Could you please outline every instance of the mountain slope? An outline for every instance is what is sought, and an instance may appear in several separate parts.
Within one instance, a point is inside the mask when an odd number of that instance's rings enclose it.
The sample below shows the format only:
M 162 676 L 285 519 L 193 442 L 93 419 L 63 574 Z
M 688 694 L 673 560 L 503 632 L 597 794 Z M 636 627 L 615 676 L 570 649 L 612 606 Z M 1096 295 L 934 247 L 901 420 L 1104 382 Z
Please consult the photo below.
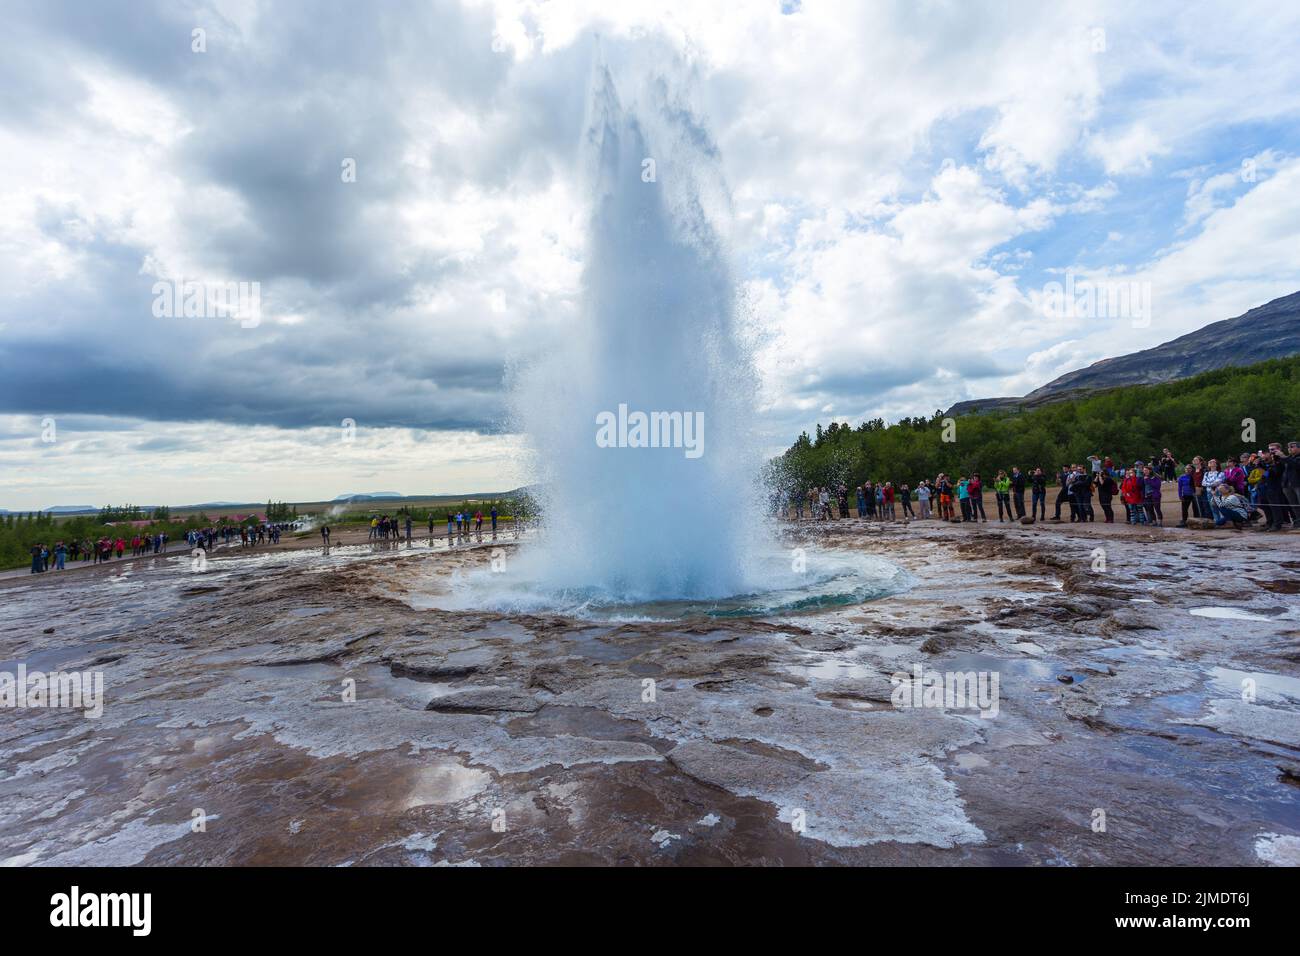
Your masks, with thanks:
M 357 503 L 377 499 L 390 499 L 403 497 L 400 493 L 385 491 L 380 492 L 362 493 L 347 493 L 337 496 L 332 500 L 335 502 L 348 502 Z
M 1128 385 L 1162 383 L 1225 367 L 1250 365 L 1264 360 L 1300 354 L 1300 291 L 1250 310 L 1242 315 L 1217 322 L 1155 347 L 1126 355 L 1102 360 L 1082 369 L 1067 373 L 1022 397 L 985 399 L 956 403 L 946 414 L 952 415 L 994 409 L 1031 408 L 1077 396 L 1085 392 Z

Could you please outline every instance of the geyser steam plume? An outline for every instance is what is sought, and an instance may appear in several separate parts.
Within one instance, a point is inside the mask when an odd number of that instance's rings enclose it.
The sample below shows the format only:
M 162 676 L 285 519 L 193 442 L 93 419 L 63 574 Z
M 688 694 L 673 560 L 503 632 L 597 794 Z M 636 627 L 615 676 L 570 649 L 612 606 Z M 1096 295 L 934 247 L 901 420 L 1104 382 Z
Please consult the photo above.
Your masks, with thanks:
M 513 395 L 516 418 L 531 441 L 546 529 L 524 572 L 546 590 L 585 594 L 598 601 L 696 600 L 745 593 L 759 585 L 749 578 L 750 538 L 759 522 L 757 482 L 761 462 L 749 423 L 756 410 L 756 380 L 752 360 L 738 333 L 736 296 L 723 237 L 731 213 L 714 144 L 664 76 L 616 87 L 607 67 L 595 70 L 584 149 L 592 191 L 592 208 L 579 317 L 560 345 L 518 375 Z M 597 423 L 624 407 L 630 413 L 676 413 L 703 424 L 699 457 L 682 447 L 601 447 Z

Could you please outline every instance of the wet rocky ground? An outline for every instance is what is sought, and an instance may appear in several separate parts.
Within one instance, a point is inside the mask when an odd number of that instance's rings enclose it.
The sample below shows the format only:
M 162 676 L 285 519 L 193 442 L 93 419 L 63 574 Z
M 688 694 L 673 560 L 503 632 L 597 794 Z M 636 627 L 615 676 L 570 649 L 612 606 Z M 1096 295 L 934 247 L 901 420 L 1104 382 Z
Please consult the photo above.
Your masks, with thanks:
M 476 543 L 217 555 L 199 572 L 182 556 L 125 561 L 103 574 L 13 582 L 0 590 L 0 670 L 102 671 L 106 704 L 98 720 L 67 708 L 0 711 L 0 832 L 7 864 L 306 864 L 310 865 L 685 864 L 1292 864 L 1300 854 L 1300 536 L 1087 526 L 868 526 L 849 520 L 785 528 L 811 564 L 830 549 L 866 550 L 907 569 L 912 587 L 871 603 L 775 618 L 619 622 L 431 607 L 451 575 L 532 543 L 508 537 Z M 908 706 L 917 665 L 924 673 L 997 675 L 997 708 Z

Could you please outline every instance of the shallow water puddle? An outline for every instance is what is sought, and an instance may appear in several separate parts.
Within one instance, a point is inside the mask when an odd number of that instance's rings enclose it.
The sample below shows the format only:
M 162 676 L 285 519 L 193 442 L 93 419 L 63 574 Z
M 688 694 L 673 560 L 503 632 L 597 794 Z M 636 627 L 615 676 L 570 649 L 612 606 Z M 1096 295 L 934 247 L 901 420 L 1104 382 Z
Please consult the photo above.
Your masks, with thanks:
M 1276 769 L 1272 761 L 1226 761 L 1201 748 L 1187 746 L 1185 740 L 1177 741 L 1150 735 L 1126 735 L 1116 741 L 1119 746 L 1148 757 L 1147 772 L 1171 779 L 1195 780 L 1197 789 L 1213 795 L 1225 804 L 1234 805 L 1257 822 L 1265 821 L 1288 827 L 1294 826 L 1300 809 L 1300 794 L 1292 787 L 1278 786 Z M 1209 728 L 1180 724 L 1177 732 L 1201 738 L 1208 743 L 1219 742 L 1228 743 L 1232 740 Z M 1200 709 L 1189 706 L 1196 695 L 1173 695 L 1183 699 L 1166 701 L 1176 709 Z
M 878 676 L 878 671 L 873 667 L 846 661 L 828 660 L 808 665 L 794 664 L 784 667 L 788 672 L 809 677 L 816 680 L 867 679 Z
M 1035 679 L 1054 678 L 1060 670 L 1055 666 L 1032 658 L 1003 658 L 977 653 L 965 653 L 944 659 L 943 666 L 945 670 L 962 671 L 983 671 L 1004 676 L 1010 675 Z M 1082 675 L 1074 674 L 1074 678 L 1077 682 L 1083 679 Z
M 1169 659 L 1173 656 L 1166 650 L 1136 644 L 1134 645 L 1123 645 L 1114 647 L 1100 648 L 1089 652 L 1089 656 L 1118 661 L 1139 661 L 1150 658 L 1161 659 Z
M 286 681 L 307 683 L 330 695 L 343 694 L 343 681 L 350 678 L 356 682 L 355 691 L 357 700 L 376 699 L 390 699 L 421 708 L 435 698 L 446 695 L 457 689 L 453 684 L 418 680 L 406 677 L 394 677 L 389 666 L 378 664 L 369 664 L 345 668 L 333 663 L 318 662 L 314 663 L 281 665 L 253 665 L 236 669 L 234 673 L 244 679 L 260 681 Z
M 0 661 L 0 671 L 15 673 L 20 664 L 25 664 L 28 672 L 65 669 L 68 664 L 79 661 L 87 663 L 96 656 L 110 648 L 117 646 L 117 641 L 101 641 L 82 644 L 35 649 L 24 658 Z
M 320 606 L 309 606 L 305 607 L 293 608 L 288 611 L 289 615 L 296 618 L 306 618 L 329 613 L 331 608 Z
M 1268 617 L 1237 608 L 1218 606 L 1206 606 L 1189 609 L 1189 613 L 1195 616 L 1215 619 L 1256 621 L 1270 621 Z
M 1032 642 L 1020 642 L 1009 645 L 1010 649 L 1019 651 L 1034 657 L 1041 657 L 1045 652 L 1044 648 Z
M 1300 679 L 1283 675 L 1266 672 L 1250 672 L 1221 667 L 1215 667 L 1210 670 L 1211 680 L 1216 688 L 1234 696 L 1252 693 L 1262 700 L 1273 702 L 1287 701 L 1300 703 Z
M 402 799 L 402 810 L 408 810 L 419 806 L 454 804 L 471 798 L 483 792 L 489 785 L 492 777 L 485 771 L 464 766 L 452 759 L 419 768 L 415 773 L 412 786 Z

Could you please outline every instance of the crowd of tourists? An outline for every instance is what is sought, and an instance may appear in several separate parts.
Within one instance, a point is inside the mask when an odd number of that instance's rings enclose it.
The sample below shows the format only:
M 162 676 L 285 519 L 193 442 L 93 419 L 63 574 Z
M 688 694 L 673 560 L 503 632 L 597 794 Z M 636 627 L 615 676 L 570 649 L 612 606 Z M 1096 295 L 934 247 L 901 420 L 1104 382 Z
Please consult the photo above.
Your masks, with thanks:
M 170 538 L 166 533 L 108 536 L 92 539 L 59 540 L 52 544 L 36 543 L 30 549 L 32 573 L 66 570 L 68 563 L 103 563 L 123 559 L 129 551 L 130 557 L 147 557 L 165 552 Z M 283 532 L 295 529 L 298 524 L 287 522 L 216 526 L 186 531 L 185 540 L 189 547 L 211 551 L 219 544 L 233 545 L 237 541 L 241 547 L 254 547 L 265 544 L 278 544 Z
M 403 521 L 397 516 L 373 515 L 370 521 L 368 541 L 413 540 L 414 523 L 412 518 L 408 513 Z M 481 510 L 473 513 L 466 511 L 448 512 L 446 516 L 448 536 L 461 536 L 472 532 L 482 532 L 485 516 Z M 495 505 L 490 508 L 489 516 L 491 532 L 497 532 L 499 513 Z M 427 533 L 432 538 L 437 523 L 432 513 L 427 518 Z
M 484 515 L 480 510 L 471 515 L 468 511 L 448 512 L 446 516 L 447 526 L 447 535 L 449 539 L 454 536 L 461 536 L 471 533 L 481 533 L 483 527 Z M 490 529 L 494 534 L 497 530 L 499 514 L 497 507 L 492 506 L 489 513 L 490 517 Z M 430 534 L 432 534 L 433 519 L 431 515 L 430 520 Z
M 404 516 L 381 514 L 373 514 L 369 520 L 367 540 L 372 543 L 389 544 L 402 541 L 412 542 L 414 534 L 414 520 L 409 513 Z M 497 507 L 493 505 L 486 516 L 481 510 L 471 513 L 467 510 L 446 513 L 447 539 L 462 538 L 469 534 L 482 533 L 485 520 L 490 521 L 490 531 L 496 534 L 500 515 Z M 323 544 L 327 549 L 330 545 L 332 532 L 328 525 L 322 525 L 319 529 Z M 431 511 L 427 518 L 427 532 L 429 537 L 433 539 L 438 523 Z M 515 517 L 515 529 L 519 528 L 519 518 Z
M 122 559 L 128 550 L 133 558 L 165 552 L 168 542 L 167 534 L 156 533 L 102 538 L 95 540 L 59 541 L 52 545 L 37 543 L 31 547 L 31 573 L 66 569 L 67 562 L 92 561 L 98 563 Z M 262 522 L 245 524 L 225 524 L 186 531 L 185 540 L 189 549 L 201 549 L 209 553 L 221 545 L 248 548 L 279 544 L 283 532 L 301 529 L 301 522 Z M 463 538 L 472 534 L 481 534 L 486 520 L 493 534 L 497 533 L 500 513 L 494 504 L 488 512 L 463 510 L 446 513 L 448 539 Z M 369 519 L 368 541 L 388 543 L 413 540 L 414 522 L 411 516 L 376 514 Z M 323 543 L 327 549 L 331 542 L 331 528 L 323 523 L 319 529 Z M 431 513 L 427 522 L 429 538 L 433 537 L 438 522 Z M 521 522 L 516 514 L 514 526 L 517 532 Z
M 300 526 L 298 522 L 262 522 L 256 523 L 233 525 L 225 525 L 187 531 L 186 540 L 190 547 L 211 551 L 219 544 L 231 546 L 237 541 L 241 548 L 249 548 L 267 544 L 274 545 L 279 543 L 282 534 L 287 531 L 295 530 Z
M 1300 528 L 1300 443 L 1292 441 L 1286 447 L 1274 442 L 1267 449 L 1221 459 L 1196 455 L 1181 465 L 1169 449 L 1127 465 L 1099 455 L 1091 455 L 1084 464 L 1063 465 L 1050 476 L 1043 468 L 999 470 L 988 482 L 978 472 L 921 479 L 917 484 L 866 481 L 855 487 L 814 487 L 792 496 L 791 505 L 795 519 L 824 520 L 849 517 L 852 501 L 858 518 L 884 521 L 908 518 L 969 522 L 988 522 L 984 494 L 992 492 L 998 521 L 1046 520 L 1050 495 L 1054 520 L 1077 522 L 1116 522 L 1118 518 L 1131 525 L 1164 526 L 1166 495 L 1178 500 L 1177 527 L 1187 527 L 1189 519 L 1203 519 L 1239 530 L 1257 521 L 1260 530 L 1277 531 Z
M 372 515 L 369 526 L 368 541 L 397 539 L 401 536 L 400 531 L 399 520 L 397 516 L 391 516 L 385 515 Z M 412 533 L 412 519 L 408 514 L 405 520 L 406 539 L 410 540 Z
M 168 535 L 159 533 L 152 535 L 134 535 L 130 538 L 105 536 L 95 539 L 72 539 L 68 541 L 59 540 L 52 544 L 38 542 L 29 549 L 32 560 L 31 573 L 65 570 L 68 563 L 93 562 L 97 564 L 123 558 L 128 549 L 134 558 L 165 551 Z

